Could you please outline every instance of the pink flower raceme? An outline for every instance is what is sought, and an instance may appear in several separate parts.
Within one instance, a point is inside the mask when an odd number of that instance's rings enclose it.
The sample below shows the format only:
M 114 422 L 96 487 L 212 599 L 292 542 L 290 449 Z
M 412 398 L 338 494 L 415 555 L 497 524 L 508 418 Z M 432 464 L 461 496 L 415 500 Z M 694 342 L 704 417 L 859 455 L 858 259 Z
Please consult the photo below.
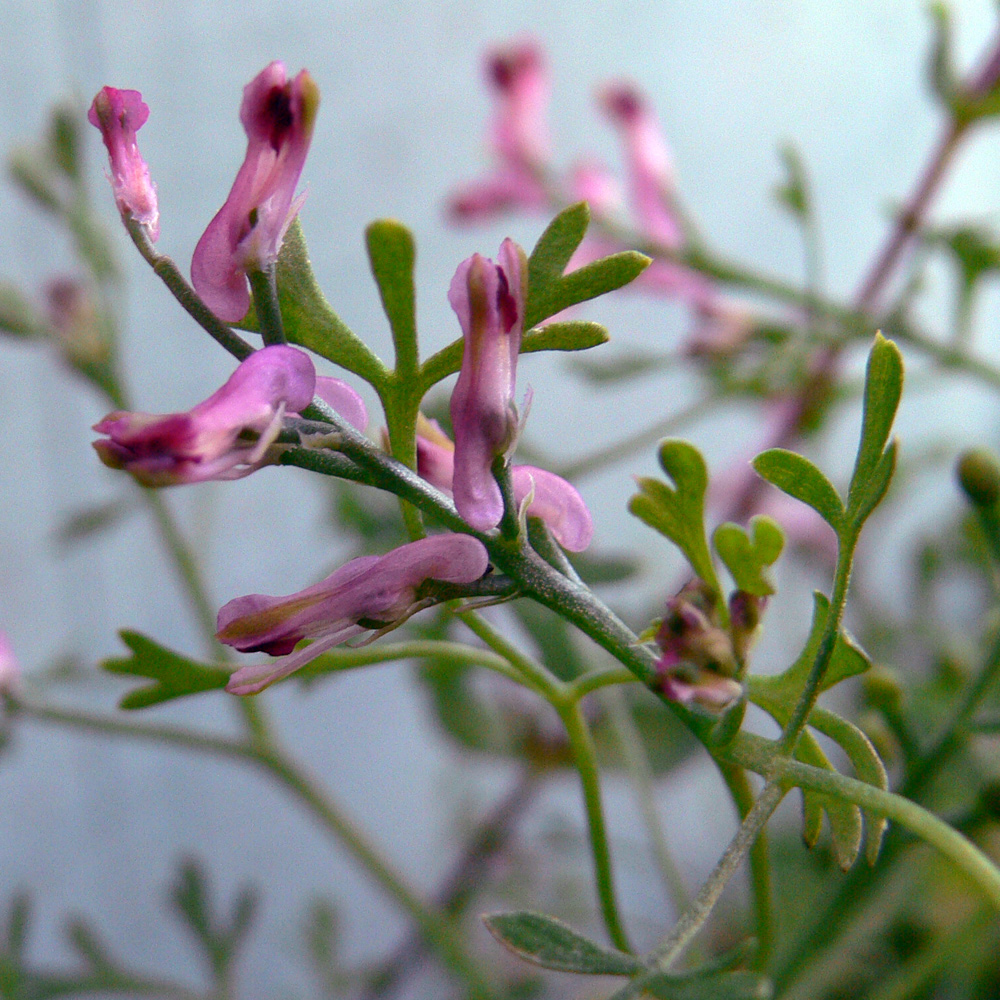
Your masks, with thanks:
M 148 167 L 138 151 L 136 133 L 149 117 L 149 110 L 138 91 L 104 87 L 95 97 L 88 114 L 88 120 L 100 130 L 110 158 L 110 178 L 116 202 L 123 219 L 133 218 L 146 228 L 151 240 L 155 241 L 159 234 L 159 217 L 155 184 L 151 181 Z
M 557 542 L 569 551 L 581 551 L 587 548 L 593 536 L 593 523 L 587 507 L 577 491 L 570 483 L 551 472 L 528 465 L 513 465 L 511 471 L 514 498 L 519 507 L 527 500 L 526 515 L 543 519 Z M 418 416 L 417 434 L 417 472 L 430 483 L 445 492 L 452 493 L 455 448 L 436 422 L 425 418 Z
M 495 458 L 512 453 L 519 430 L 518 414 L 513 401 L 517 360 L 522 336 L 527 278 L 527 261 L 522 249 L 509 238 L 502 243 L 497 263 L 476 254 L 459 265 L 450 287 L 448 298 L 459 319 L 464 335 L 463 357 L 459 376 L 451 398 L 450 411 L 455 437 L 453 492 L 458 513 L 474 528 L 484 531 L 497 525 L 503 514 L 503 497 L 490 469 Z
M 319 102 L 318 90 L 305 69 L 288 81 L 283 63 L 273 62 L 245 87 L 240 117 L 248 138 L 247 154 L 226 201 L 210 223 L 197 245 L 192 259 L 192 281 L 199 294 L 218 316 L 229 323 L 242 319 L 251 303 L 246 276 L 248 271 L 265 270 L 275 262 L 286 231 L 301 206 L 302 198 L 295 199 L 295 192 L 308 151 Z
M 288 346 L 278 345 L 261 349 L 248 357 L 217 392 L 187 412 L 161 415 L 117 411 L 110 414 L 93 428 L 108 437 L 93 443 L 104 465 L 129 471 L 144 486 L 163 486 L 244 477 L 264 463 L 266 451 L 280 431 L 284 416 L 304 409 L 318 392 L 346 419 L 363 427 L 366 421 L 363 401 L 346 384 L 334 379 L 317 379 L 311 359 L 302 351 Z
M 461 584 L 475 582 L 487 571 L 489 560 L 482 543 L 468 535 L 449 534 L 429 537 L 394 549 L 382 557 L 364 556 L 350 561 L 320 583 L 287 597 L 250 595 L 232 600 L 218 612 L 218 640 L 242 652 L 262 651 L 280 658 L 273 662 L 240 668 L 232 675 L 226 690 L 239 695 L 254 694 L 296 670 L 326 650 L 369 631 L 378 632 L 398 624 L 426 605 L 419 588 L 429 580 Z M 307 647 L 293 652 L 296 645 L 303 639 L 315 640 Z
M 491 216 L 512 208 L 543 208 L 547 203 L 547 193 L 538 175 L 549 154 L 548 130 L 545 118 L 549 97 L 549 83 L 542 52 L 534 41 L 526 41 L 488 54 L 486 61 L 487 78 L 496 96 L 497 103 L 491 129 L 490 143 L 498 164 L 487 177 L 464 188 L 452 197 L 450 207 L 452 214 L 461 219 L 477 219 Z

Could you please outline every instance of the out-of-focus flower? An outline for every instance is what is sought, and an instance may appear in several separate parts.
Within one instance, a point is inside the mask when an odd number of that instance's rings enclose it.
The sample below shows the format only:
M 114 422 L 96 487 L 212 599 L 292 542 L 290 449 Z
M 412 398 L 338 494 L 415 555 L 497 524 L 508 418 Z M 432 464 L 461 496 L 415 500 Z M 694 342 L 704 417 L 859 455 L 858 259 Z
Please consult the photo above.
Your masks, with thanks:
M 275 263 L 286 231 L 300 208 L 304 196 L 294 197 L 309 147 L 319 103 L 319 91 L 305 69 L 288 81 L 283 63 L 273 62 L 245 87 L 240 118 L 248 137 L 247 154 L 226 201 L 199 240 L 192 259 L 192 281 L 201 298 L 223 320 L 234 323 L 246 314 L 250 301 L 246 272 L 266 269 Z
M 545 522 L 557 542 L 569 551 L 581 551 L 587 548 L 593 536 L 593 524 L 589 511 L 577 490 L 568 482 L 554 473 L 528 465 L 513 465 L 511 471 L 514 499 L 519 508 L 527 501 L 525 515 L 539 518 Z M 417 429 L 417 472 L 430 483 L 445 492 L 451 494 L 454 474 L 454 446 L 436 422 L 419 415 Z
M 89 371 L 108 364 L 111 359 L 111 346 L 106 324 L 100 314 L 94 296 L 85 283 L 70 277 L 60 277 L 49 281 L 44 290 L 47 317 L 49 325 L 57 340 L 59 346 L 69 363 L 84 371 Z
M 93 443 L 104 464 L 128 471 L 144 486 L 163 486 L 244 477 L 265 462 L 267 450 L 281 429 L 284 416 L 304 409 L 312 401 L 317 381 L 311 359 L 302 351 L 282 344 L 259 349 L 239 365 L 227 382 L 210 397 L 187 412 L 163 415 L 117 411 L 110 414 L 93 428 L 108 437 Z M 327 379 L 323 390 L 336 408 L 349 410 L 356 416 L 364 413 L 364 405 L 349 387 L 335 379 Z
M 550 152 L 546 115 L 550 89 L 543 54 L 536 42 L 526 41 L 487 54 L 486 75 L 497 100 L 490 130 L 490 144 L 497 161 L 495 169 L 484 178 L 460 190 L 450 199 L 450 211 L 456 218 L 469 220 L 488 217 L 513 208 L 542 209 L 547 203 L 547 195 L 539 174 Z
M 96 95 L 88 112 L 88 120 L 100 130 L 110 158 L 110 179 L 118 208 L 124 219 L 131 217 L 145 227 L 151 240 L 155 241 L 159 234 L 159 216 L 155 186 L 151 180 L 148 167 L 138 150 L 135 134 L 148 119 L 150 109 L 142 100 L 140 92 L 132 90 L 120 90 L 106 86 Z
M 618 82 L 606 86 L 599 95 L 600 104 L 621 133 L 624 142 L 629 180 L 629 191 L 634 212 L 642 229 L 652 240 L 670 248 L 677 248 L 683 243 L 683 232 L 673 204 L 675 196 L 674 173 L 670 153 L 660 128 L 644 96 L 630 84 Z
M 512 453 L 520 425 L 514 398 L 517 359 L 522 337 L 527 278 L 527 261 L 523 250 L 509 238 L 501 245 L 497 263 L 476 254 L 459 265 L 449 290 L 449 300 L 459 319 L 464 335 L 463 357 L 459 376 L 451 398 L 450 411 L 455 437 L 453 489 L 456 506 L 463 519 L 480 531 L 497 526 L 503 514 L 503 497 L 491 470 L 494 459 Z
M 740 697 L 743 688 L 736 679 L 738 664 L 730 635 L 717 621 L 711 594 L 701 581 L 692 581 L 667 602 L 667 610 L 654 639 L 662 652 L 657 664 L 661 689 L 668 699 L 684 704 L 695 704 L 713 711 L 722 711 Z
M 332 647 L 370 631 L 378 632 L 395 626 L 426 605 L 420 589 L 429 580 L 459 584 L 476 582 L 488 570 L 488 554 L 480 542 L 468 535 L 448 534 L 433 536 L 398 547 L 381 557 L 365 556 L 350 561 L 321 582 L 286 598 L 252 594 L 232 600 L 218 612 L 218 640 L 243 652 L 261 651 L 280 658 L 272 662 L 240 668 L 232 675 L 226 690 L 238 695 L 255 694 Z M 314 640 L 309 646 L 294 652 L 295 646 L 304 639 Z
M 6 633 L 0 629 L 0 696 L 16 694 L 21 682 L 21 671 Z

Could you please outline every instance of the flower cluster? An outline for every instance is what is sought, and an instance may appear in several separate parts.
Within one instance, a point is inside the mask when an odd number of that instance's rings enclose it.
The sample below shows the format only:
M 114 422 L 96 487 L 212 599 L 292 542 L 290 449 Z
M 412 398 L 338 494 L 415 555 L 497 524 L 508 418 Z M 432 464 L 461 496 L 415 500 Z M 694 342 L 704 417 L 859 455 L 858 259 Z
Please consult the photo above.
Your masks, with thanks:
M 626 164 L 627 199 L 614 175 L 603 165 L 590 159 L 574 165 L 567 178 L 560 178 L 550 165 L 547 111 L 551 87 L 543 52 L 535 41 L 527 40 L 486 54 L 486 77 L 495 98 L 495 109 L 489 132 L 495 167 L 488 175 L 459 189 L 450 199 L 451 216 L 462 221 L 479 220 L 517 209 L 535 211 L 567 199 L 587 201 L 595 216 L 611 221 L 623 214 L 627 200 L 633 228 L 655 259 L 635 283 L 637 287 L 681 301 L 691 309 L 694 324 L 686 346 L 689 353 L 727 353 L 742 344 L 757 326 L 750 310 L 722 294 L 710 278 L 668 258 L 687 249 L 687 238 L 669 148 L 648 100 L 634 85 L 617 80 L 598 91 L 598 107 L 620 135 Z M 587 236 L 569 265 L 574 268 L 627 247 L 610 236 Z
M 529 466 L 508 466 L 522 423 L 514 402 L 516 367 L 523 331 L 528 270 L 526 255 L 512 240 L 504 240 L 496 262 L 476 254 L 459 265 L 448 295 L 465 336 L 461 368 L 451 401 L 454 444 L 432 423 L 423 421 L 417 443 L 419 474 L 454 497 L 456 509 L 474 531 L 489 532 L 508 514 L 542 518 L 562 546 L 575 552 L 587 547 L 594 531 L 588 510 L 574 488 L 555 474 Z M 93 444 L 104 464 L 127 471 L 142 485 L 156 487 L 242 477 L 273 461 L 284 446 L 276 442 L 288 419 L 302 413 L 318 395 L 346 422 L 363 431 L 368 419 L 362 399 L 344 382 L 318 376 L 307 353 L 285 344 L 273 344 L 250 354 L 221 388 L 189 411 L 163 415 L 115 411 L 94 426 L 102 437 Z M 370 631 L 379 635 L 435 600 L 441 584 L 472 585 L 489 571 L 488 549 L 471 534 L 444 534 L 411 542 L 386 554 L 353 559 L 322 582 L 286 597 L 244 596 L 228 603 L 218 614 L 218 639 L 242 652 L 264 652 L 278 659 L 237 670 L 227 689 L 236 694 L 255 694 L 331 647 Z M 306 71 L 289 80 L 281 63 L 272 63 L 245 88 L 240 116 L 248 138 L 247 153 L 229 195 L 197 244 L 192 261 L 192 281 L 199 298 L 224 322 L 238 321 L 250 307 L 248 276 L 274 267 L 285 231 L 302 203 L 294 196 L 309 146 L 319 95 Z M 155 215 L 144 209 L 139 195 L 155 191 L 135 143 L 135 130 L 148 119 L 148 110 L 138 94 L 105 88 L 95 101 L 90 118 L 101 130 L 110 153 L 115 194 L 125 220 L 138 219 L 155 239 Z M 523 52 L 524 58 L 496 62 L 495 77 L 509 105 L 496 126 L 495 147 L 527 178 L 544 148 L 543 136 L 529 127 L 544 92 L 538 59 Z M 506 512 L 502 482 L 509 477 L 515 511 Z

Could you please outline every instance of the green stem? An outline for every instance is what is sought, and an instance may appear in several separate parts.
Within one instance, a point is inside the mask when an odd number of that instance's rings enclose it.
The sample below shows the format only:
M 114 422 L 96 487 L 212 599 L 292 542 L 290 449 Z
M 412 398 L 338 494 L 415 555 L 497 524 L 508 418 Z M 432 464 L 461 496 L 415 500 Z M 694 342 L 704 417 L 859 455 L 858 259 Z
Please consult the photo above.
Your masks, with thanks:
M 617 948 L 627 952 L 631 949 L 620 918 L 616 901 L 612 865 L 602 806 L 599 773 L 593 740 L 579 703 L 557 706 L 566 729 L 575 766 L 580 779 L 588 825 L 589 837 L 594 863 L 596 887 L 603 919 L 610 939 Z
M 855 804 L 862 808 L 896 822 L 933 846 L 950 859 L 977 885 L 996 907 L 1000 910 L 1000 870 L 968 839 L 930 811 L 903 796 L 829 770 L 802 763 L 784 756 L 776 750 L 776 744 L 759 736 L 744 734 L 727 748 L 727 754 L 732 761 L 791 787 L 809 788 Z
M 766 829 L 761 827 L 759 834 L 750 848 L 748 857 L 754 909 L 757 949 L 754 958 L 754 966 L 759 969 L 766 969 L 770 962 L 774 946 L 774 914 L 770 854 Z M 747 819 L 755 804 L 754 793 L 744 769 L 719 762 L 719 766 L 724 780 L 737 807 L 742 821 Z
M 281 753 L 272 743 L 267 746 L 197 733 L 174 726 L 135 723 L 96 714 L 63 710 L 20 700 L 12 701 L 15 711 L 33 719 L 105 734 L 143 739 L 185 749 L 206 752 L 262 768 L 300 802 L 341 843 L 372 878 L 418 925 L 444 964 L 469 985 L 472 997 L 483 998 L 494 996 L 493 990 L 465 952 L 459 932 L 447 918 L 424 903 L 403 877 L 374 849 L 360 830 L 332 800 L 318 788 L 309 775 Z
M 790 754 L 819 696 L 823 679 L 832 659 L 842 620 L 850 578 L 854 551 L 857 542 L 858 528 L 844 530 L 840 538 L 833 590 L 824 631 L 805 685 L 781 737 L 780 743 L 781 753 Z
M 276 283 L 276 266 L 274 264 L 263 270 L 257 269 L 249 271 L 247 275 L 253 296 L 253 302 L 261 335 L 265 345 L 269 346 L 286 344 L 288 340 L 285 336 Z
M 613 667 L 608 669 L 596 670 L 583 675 L 571 682 L 570 687 L 570 698 L 578 700 L 593 692 L 602 688 L 621 684 L 636 683 L 637 679 L 634 672 L 623 667 Z
M 621 990 L 614 994 L 611 1000 L 631 1000 L 641 993 L 646 983 L 669 970 L 705 923 L 726 886 L 737 870 L 785 794 L 778 783 L 768 783 L 762 791 L 713 871 L 701 888 L 691 906 L 679 920 L 670 936 L 651 954 L 647 971 L 634 978 Z
M 141 255 L 145 259 L 185 311 L 223 347 L 239 360 L 245 360 L 255 349 L 235 333 L 209 309 L 185 279 L 172 259 L 155 251 L 144 226 L 131 219 L 126 222 L 127 230 Z
M 661 878 L 668 897 L 677 914 L 683 913 L 691 903 L 690 895 L 669 847 L 664 829 L 656 809 L 654 776 L 638 730 L 620 689 L 616 687 L 606 693 L 605 698 L 614 732 L 638 803 Z

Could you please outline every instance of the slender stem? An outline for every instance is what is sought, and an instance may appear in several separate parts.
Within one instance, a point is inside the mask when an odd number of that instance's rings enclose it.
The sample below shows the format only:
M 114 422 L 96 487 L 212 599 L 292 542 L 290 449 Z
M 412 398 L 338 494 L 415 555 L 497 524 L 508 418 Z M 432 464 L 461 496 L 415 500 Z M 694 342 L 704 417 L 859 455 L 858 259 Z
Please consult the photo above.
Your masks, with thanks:
M 754 967 L 765 970 L 769 964 L 774 946 L 774 914 L 770 854 L 766 829 L 762 827 L 758 836 L 750 848 L 748 857 L 755 915 L 755 924 L 757 948 L 754 958 Z M 748 817 L 755 803 L 753 790 L 744 769 L 719 762 L 720 770 L 743 822 Z
M 143 739 L 189 750 L 202 751 L 261 767 L 305 806 L 308 810 L 351 854 L 377 883 L 419 926 L 444 963 L 471 986 L 473 997 L 493 997 L 492 989 L 465 953 L 459 933 L 447 918 L 424 903 L 398 872 L 378 854 L 358 828 L 328 796 L 318 788 L 309 775 L 286 757 L 271 742 L 268 746 L 193 732 L 179 727 L 136 723 L 97 714 L 63 710 L 18 699 L 12 702 L 16 711 L 36 720 L 105 734 Z
M 500 657 L 506 660 L 517 673 L 517 681 L 528 685 L 557 708 L 565 700 L 568 686 L 553 675 L 542 665 L 522 652 L 491 625 L 477 612 L 466 609 L 457 611 L 456 615 L 468 628 Z
M 713 871 L 700 890 L 691 906 L 679 920 L 670 936 L 651 954 L 648 970 L 633 979 L 621 990 L 614 994 L 611 1000 L 631 1000 L 639 995 L 647 982 L 669 970 L 705 923 L 726 886 L 737 870 L 785 794 L 779 783 L 768 783 L 762 791 Z
M 610 939 L 615 946 L 624 951 L 632 952 L 620 918 L 616 901 L 612 865 L 601 797 L 599 773 L 593 740 L 578 702 L 569 705 L 557 706 L 566 729 L 575 766 L 580 778 L 588 824 L 589 837 L 594 863 L 596 887 L 603 919 Z
M 604 697 L 612 725 L 643 819 L 658 869 L 667 895 L 677 914 L 683 913 L 691 903 L 689 892 L 668 844 L 665 832 L 656 808 L 654 776 L 640 735 L 619 688 L 615 686 Z
M 595 691 L 605 687 L 638 682 L 634 672 L 622 667 L 614 667 L 606 669 L 596 670 L 583 675 L 571 682 L 570 687 L 570 698 L 578 700 Z
M 273 264 L 264 269 L 250 270 L 247 275 L 253 295 L 253 302 L 261 335 L 266 346 L 287 344 L 287 339 L 285 335 L 276 282 L 276 266 Z
M 156 251 L 144 227 L 132 219 L 126 221 L 126 228 L 141 255 L 153 269 L 185 311 L 223 347 L 239 360 L 245 360 L 255 349 L 235 333 L 210 310 L 184 278 L 172 259 Z
M 220 647 L 216 637 L 216 616 L 213 604 L 209 598 L 196 558 L 180 531 L 173 514 L 158 489 L 142 488 L 142 495 L 155 519 L 162 538 L 189 597 L 197 621 L 206 645 L 206 650 L 213 659 L 220 654 Z

